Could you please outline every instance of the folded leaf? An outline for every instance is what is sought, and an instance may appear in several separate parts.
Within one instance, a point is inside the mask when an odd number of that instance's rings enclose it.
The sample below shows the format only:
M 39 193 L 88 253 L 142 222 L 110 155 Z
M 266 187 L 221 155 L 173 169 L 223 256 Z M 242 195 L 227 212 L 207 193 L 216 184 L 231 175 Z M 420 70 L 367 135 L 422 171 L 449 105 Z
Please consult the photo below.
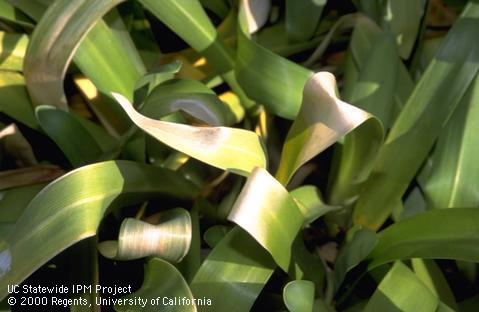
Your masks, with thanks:
M 370 121 L 362 127 L 365 136 L 370 139 L 372 145 L 376 144 L 381 141 L 382 135 L 380 123 L 370 114 L 338 99 L 336 95 L 336 81 L 332 74 L 325 72 L 320 72 L 311 77 L 305 85 L 303 95 L 303 101 L 300 112 L 288 133 L 282 152 L 279 167 L 275 177 L 285 186 L 299 167 L 333 144 L 343 136 L 365 122 Z M 359 173 L 357 178 L 360 182 L 364 177 Z
M 176 209 L 165 211 L 160 215 L 160 224 L 154 225 L 132 218 L 128 218 L 123 221 L 120 230 L 118 241 L 104 241 L 99 244 L 98 248 L 101 254 L 108 258 L 119 260 L 132 260 L 150 256 L 157 257 L 172 262 L 180 262 L 186 255 L 190 247 L 192 236 L 191 218 L 188 212 L 180 207 Z
M 288 271 L 292 255 L 291 251 L 293 243 L 303 223 L 303 217 L 297 205 L 287 190 L 264 169 L 256 168 L 248 178 L 229 215 L 228 220 L 233 221 L 244 229 L 262 245 L 272 256 L 275 261 L 284 271 Z
M 197 127 L 151 119 L 144 116 L 135 111 L 131 104 L 126 98 L 118 94 L 112 94 L 135 124 L 147 133 L 167 145 L 179 151 L 206 163 L 224 170 L 228 170 L 241 175 L 248 175 L 255 167 L 266 168 L 266 158 L 258 135 L 253 132 L 241 129 L 221 127 Z

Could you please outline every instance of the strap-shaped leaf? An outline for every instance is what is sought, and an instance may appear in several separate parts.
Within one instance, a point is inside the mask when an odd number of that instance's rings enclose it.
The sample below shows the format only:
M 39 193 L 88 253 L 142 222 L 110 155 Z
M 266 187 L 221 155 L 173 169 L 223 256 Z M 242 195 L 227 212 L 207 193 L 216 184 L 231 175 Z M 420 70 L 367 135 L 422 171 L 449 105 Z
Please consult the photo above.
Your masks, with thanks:
M 378 240 L 376 233 L 369 229 L 360 228 L 356 226 L 350 229 L 347 234 L 346 241 L 337 256 L 334 273 L 334 286 L 337 291 L 348 271 L 355 267 L 368 256 L 377 244 Z
M 444 275 L 439 267 L 434 260 L 428 259 L 420 259 L 416 258 L 411 260 L 412 269 L 418 278 L 428 287 L 430 291 L 434 294 L 445 304 L 449 307 L 456 311 L 458 310 L 457 304 L 451 289 Z
M 36 108 L 36 114 L 38 122 L 42 128 L 47 134 L 58 146 L 63 152 L 73 166 L 78 167 L 97 161 L 102 154 L 102 150 L 91 134 L 72 116 L 67 112 L 63 111 L 52 106 L 41 105 Z
M 0 70 L 5 70 L 22 71 L 23 66 L 23 62 L 27 47 L 29 41 L 27 36 L 23 34 L 11 34 L 1 31 L 0 32 Z M 0 9 L 1 12 L 1 6 Z
M 403 59 L 408 59 L 413 49 L 413 47 L 420 29 L 421 20 L 425 11 L 426 1 L 416 0 L 408 0 L 400 1 L 389 0 L 383 1 L 384 5 L 383 10 L 383 27 L 391 30 L 395 37 L 399 50 L 398 52 Z
M 479 207 L 479 195 L 476 190 L 475 185 L 479 178 L 479 165 L 477 158 L 479 147 L 476 143 L 479 126 L 479 74 L 470 86 L 447 125 L 441 133 L 429 164 L 425 167 L 421 173 L 419 181 L 423 191 L 429 207 L 436 208 L 463 207 Z
M 419 309 L 426 312 L 435 312 L 438 306 L 439 302 L 437 298 L 406 265 L 398 261 L 394 265 L 385 276 L 381 282 L 363 311 L 369 312 L 382 311 L 394 311 L 415 312 Z
M 266 22 L 269 10 L 268 1 L 258 1 L 242 0 L 239 15 L 238 44 L 237 58 L 235 70 L 236 76 L 239 82 L 249 97 L 265 105 L 269 111 L 282 117 L 290 119 L 294 119 L 300 109 L 301 97 L 305 83 L 312 74 L 310 71 L 262 47 L 253 41 L 250 34 L 256 31 Z
M 168 304 L 171 302 L 165 300 L 176 298 L 183 298 L 188 299 L 193 303 L 193 296 L 186 282 L 179 271 L 172 265 L 165 261 L 157 258 L 152 258 L 145 264 L 144 280 L 142 285 L 139 290 L 124 297 L 124 299 L 138 300 L 139 297 L 142 300 L 136 305 L 116 305 L 115 310 L 119 312 L 131 312 L 140 311 L 155 312 L 159 310 L 168 312 L 175 312 L 179 311 L 186 312 L 196 312 L 197 310 L 194 303 L 190 304 L 181 305 L 181 309 L 178 305 L 172 304 Z M 206 308 L 211 308 L 204 299 Z
M 291 41 L 305 41 L 311 38 L 316 30 L 322 13 L 327 0 L 286 0 L 286 29 L 288 37 Z
M 16 224 L 15 229 L 6 240 L 7 246 L 0 252 L 12 259 L 9 263 L 2 261 L 0 271 L 5 272 L 0 277 L 0 299 L 7 295 L 7 285 L 18 284 L 47 261 L 71 245 L 85 238 L 95 235 L 99 224 L 107 208 L 132 203 L 159 196 L 161 194 L 187 199 L 196 196 L 197 188 L 191 183 L 172 171 L 142 164 L 125 161 L 109 161 L 79 168 L 59 178 L 43 189 L 30 203 Z
M 393 207 L 391 203 L 399 200 L 424 161 L 441 131 L 442 127 L 463 97 L 477 73 L 479 68 L 479 43 L 476 39 L 479 34 L 479 4 L 470 1 L 462 15 L 448 34 L 435 58 L 430 64 L 414 90 L 408 101 L 393 125 L 384 145 L 381 149 L 373 170 L 357 202 L 353 216 L 355 224 L 362 224 L 375 229 L 379 228 L 391 213 Z
M 0 112 L 4 113 L 14 119 L 34 129 L 38 129 L 38 127 L 27 90 L 25 86 L 25 81 L 23 76 L 19 73 L 14 72 L 0 71 Z
M 211 252 L 202 264 L 191 285 L 191 290 L 196 298 L 210 298 L 213 302 L 213 308 L 217 311 L 249 311 L 266 283 L 271 276 L 276 266 L 273 260 L 266 250 L 262 248 L 249 234 L 240 227 L 236 226 L 221 240 Z M 205 306 L 198 306 L 198 311 L 203 312 L 211 311 L 211 307 Z
M 29 19 L 23 14 L 17 10 L 16 10 L 14 6 L 7 1 L 9 0 L 0 0 L 0 18 L 17 24 L 23 26 L 27 27 L 31 27 L 33 26 Z
M 202 7 L 199 0 L 185 0 L 181 1 L 171 0 L 164 0 L 160 2 L 153 0 L 140 0 L 139 2 L 179 36 L 207 59 L 241 99 L 242 104 L 246 107 L 252 107 L 254 104 L 247 98 L 239 85 L 232 71 L 234 67 L 234 53 L 230 47 L 228 47 L 220 37 L 213 24 Z
M 374 42 L 360 71 L 349 96 L 348 101 L 357 107 L 370 113 L 380 120 L 385 129 L 389 129 L 396 107 L 394 97 L 397 88 L 400 59 L 396 51 L 396 45 L 390 34 L 382 32 L 374 37 Z M 346 136 L 343 144 L 335 150 L 335 157 L 337 172 L 331 177 L 328 200 L 333 204 L 350 204 L 356 199 L 374 164 L 382 139 L 382 133 L 378 126 L 365 126 Z M 368 27 L 371 22 L 359 19 L 355 32 L 356 35 L 361 27 Z
M 233 221 L 244 229 L 260 243 L 272 256 L 275 261 L 283 270 L 288 271 L 291 259 L 291 248 L 296 237 L 303 223 L 303 216 L 292 197 L 282 185 L 264 169 L 256 168 L 248 178 L 229 215 L 228 220 Z
M 370 114 L 338 99 L 336 95 L 336 81 L 332 74 L 325 72 L 321 72 L 312 76 L 305 85 L 303 95 L 303 101 L 300 112 L 289 131 L 284 145 L 278 170 L 276 174 L 277 179 L 283 184 L 287 184 L 299 167 L 330 146 L 343 136 L 365 122 L 370 121 L 359 130 L 370 140 L 373 146 L 382 140 L 382 132 L 380 123 Z M 359 173 L 354 182 L 360 182 L 365 178 L 363 174 Z
M 144 68 L 138 68 L 138 56 L 134 57 L 124 42 L 120 42 L 119 38 L 109 30 L 107 25 L 101 20 L 102 16 L 123 0 L 96 1 L 84 0 L 71 2 L 62 0 L 54 2 L 43 15 L 33 34 L 28 48 L 24 66 L 24 70 L 29 91 L 35 105 L 53 105 L 66 110 L 66 100 L 63 89 L 63 80 L 70 61 L 89 31 L 92 30 L 75 57 L 80 67 L 93 75 L 100 89 L 108 94 L 113 91 L 120 92 L 132 97 L 135 83 Z M 111 79 L 105 84 L 105 75 L 98 75 L 99 68 L 91 62 L 94 53 L 98 59 L 107 54 L 105 72 L 109 69 L 114 71 L 119 77 L 108 75 Z M 76 19 L 82 23 L 75 23 Z M 108 48 L 104 45 L 108 43 Z
M 403 220 L 390 226 L 379 233 L 379 241 L 375 248 L 368 257 L 371 261 L 368 268 L 373 268 L 388 262 L 400 259 L 422 258 L 427 259 L 452 259 L 479 262 L 479 251 L 477 247 L 479 240 L 479 232 L 477 231 L 479 224 L 479 210 L 474 208 L 457 208 L 453 209 L 434 209 Z
M 241 129 L 222 127 L 197 127 L 151 119 L 140 114 L 135 110 L 126 98 L 118 94 L 112 94 L 135 124 L 147 133 L 167 145 L 179 151 L 206 163 L 224 170 L 228 170 L 241 175 L 248 175 L 255 167 L 266 168 L 266 157 L 258 135 L 253 132 Z
M 160 215 L 160 223 L 156 225 L 150 224 L 146 222 L 131 218 L 125 219 L 122 223 L 120 230 L 118 241 L 105 241 L 100 243 L 98 247 L 101 254 L 108 258 L 119 260 L 132 260 L 150 256 L 157 257 L 172 262 L 180 262 L 186 255 L 190 247 L 192 236 L 192 228 L 190 215 L 185 209 L 177 208 L 176 209 L 165 211 Z

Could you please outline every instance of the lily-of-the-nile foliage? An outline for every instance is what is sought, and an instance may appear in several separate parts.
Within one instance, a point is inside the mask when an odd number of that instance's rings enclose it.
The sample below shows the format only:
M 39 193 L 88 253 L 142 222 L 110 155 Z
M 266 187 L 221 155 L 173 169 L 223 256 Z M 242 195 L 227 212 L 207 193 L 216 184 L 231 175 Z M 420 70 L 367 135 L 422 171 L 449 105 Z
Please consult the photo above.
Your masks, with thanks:
M 21 300 L 40 311 L 258 311 L 376 311 L 479 311 L 479 127 L 479 2 L 475 0 L 17 0 L 0 0 L 0 311 L 22 311 Z M 63 294 L 11 293 L 29 285 L 49 287 L 66 286 L 69 292 Z M 113 294 L 95 289 L 96 285 L 132 291 Z M 74 291 L 74 285 L 93 286 L 93 291 Z M 54 306 L 52 297 L 59 296 L 66 304 Z M 139 297 L 149 304 L 133 304 Z

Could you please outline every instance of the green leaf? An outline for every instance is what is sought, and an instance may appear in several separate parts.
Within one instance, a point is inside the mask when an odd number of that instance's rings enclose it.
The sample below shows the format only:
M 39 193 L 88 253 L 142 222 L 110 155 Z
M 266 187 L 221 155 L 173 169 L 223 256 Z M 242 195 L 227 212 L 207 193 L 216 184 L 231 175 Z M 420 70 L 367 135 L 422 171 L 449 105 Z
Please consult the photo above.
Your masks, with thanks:
M 404 59 L 408 59 L 411 53 L 420 29 L 421 20 L 425 10 L 425 3 L 428 1 L 418 0 L 406 0 L 400 1 L 388 0 L 384 2 L 382 27 L 388 29 L 395 35 L 396 42 L 399 48 L 399 54 Z
M 469 89 L 462 99 L 453 115 L 440 135 L 432 157 L 430 166 L 424 169 L 422 174 L 428 176 L 420 179 L 420 184 L 425 195 L 428 207 L 435 208 L 464 207 L 475 207 L 479 206 L 479 195 L 473 186 L 479 178 L 479 165 L 476 157 L 479 151 L 479 147 L 475 143 L 476 134 L 479 130 L 479 76 L 476 76 L 475 80 L 469 87 Z
M 183 198 L 191 198 L 197 195 L 197 188 L 188 181 L 180 177 L 174 172 L 168 170 L 126 161 L 109 161 L 79 168 L 65 175 L 48 185 L 32 200 L 18 221 L 14 230 L 6 240 L 8 246 L 2 250 L 2 254 L 9 257 L 10 261 L 2 261 L 0 280 L 0 298 L 6 297 L 7 285 L 18 284 L 47 261 L 71 245 L 85 238 L 95 235 L 100 221 L 108 208 L 121 206 L 159 196 L 161 194 Z
M 286 0 L 286 32 L 291 41 L 305 41 L 311 38 L 315 31 L 327 0 Z
M 276 266 L 270 255 L 244 230 L 237 226 L 229 232 L 211 252 L 202 264 L 191 285 L 191 289 L 195 298 L 211 298 L 215 311 L 249 311 L 264 286 L 271 276 Z M 211 311 L 211 308 L 204 306 L 198 306 L 198 312 L 205 312 Z
M 315 289 L 314 287 L 314 283 L 304 280 L 296 280 L 290 282 L 284 287 L 283 292 L 283 297 L 285 304 L 289 311 L 294 312 L 312 312 L 313 310 Z
M 262 47 L 253 41 L 250 34 L 256 31 L 258 27 L 264 23 L 265 13 L 267 15 L 266 1 L 249 2 L 248 0 L 243 0 L 240 9 L 238 39 L 238 47 L 235 71 L 238 81 L 249 97 L 265 105 L 268 111 L 285 118 L 294 119 L 299 112 L 303 88 L 312 74 L 310 71 L 286 59 L 281 57 Z
M 406 265 L 398 261 L 393 266 L 383 279 L 376 290 L 363 311 L 368 312 L 378 311 L 405 312 L 415 312 L 420 306 L 420 310 L 426 312 L 435 312 L 439 303 L 437 298 L 429 290 L 414 274 Z
M 189 79 L 173 79 L 164 82 L 154 88 L 145 100 L 141 110 L 146 116 L 157 119 L 177 111 L 182 111 L 212 126 L 230 125 L 236 122 L 234 114 L 227 105 L 220 100 L 213 91 L 198 81 Z
M 0 191 L 0 222 L 5 223 L 9 223 L 14 224 L 21 215 L 27 206 L 30 201 L 39 191 L 45 187 L 45 184 L 38 184 L 34 185 L 26 186 Z
M 457 312 L 458 308 L 453 294 L 441 270 L 434 260 L 426 259 L 416 259 L 411 260 L 413 270 L 416 275 L 429 289 L 436 296 L 445 304 Z
M 403 220 L 388 227 L 379 233 L 379 241 L 375 248 L 368 257 L 371 261 L 368 268 L 373 268 L 388 262 L 400 259 L 420 258 L 429 259 L 452 259 L 479 262 L 479 250 L 475 247 L 479 242 L 479 232 L 476 230 L 479 223 L 479 210 L 472 208 L 457 208 L 453 209 L 436 209 L 425 212 Z
M 368 229 L 357 227 L 353 227 L 348 231 L 345 243 L 338 254 L 335 264 L 334 277 L 336 291 L 338 289 L 342 282 L 348 271 L 355 267 L 369 255 L 376 245 L 378 241 L 376 233 Z
M 137 70 L 138 62 L 127 51 L 131 51 L 126 44 L 119 39 L 117 34 L 111 32 L 103 21 L 98 22 L 104 14 L 123 0 L 119 0 L 95 2 L 85 0 L 74 2 L 63 0 L 53 3 L 42 17 L 34 31 L 26 55 L 24 69 L 28 89 L 35 105 L 52 105 L 66 110 L 66 100 L 63 89 L 63 80 L 69 64 L 73 56 L 77 51 L 75 58 L 80 68 L 93 74 L 93 79 L 101 91 L 109 95 L 112 91 L 121 92 L 132 99 L 134 86 L 141 73 Z M 102 57 L 108 57 L 102 72 L 98 62 Z M 86 36 L 91 29 L 91 35 Z M 82 45 L 79 44 L 87 37 Z M 105 76 L 104 72 L 111 73 Z M 75 21 L 82 21 L 76 24 Z M 94 65 L 91 60 L 95 60 Z
M 22 26 L 28 27 L 32 27 L 33 25 L 29 19 L 23 14 L 17 10 L 16 11 L 15 7 L 6 0 L 0 0 L 0 19 L 4 19 L 6 20 Z
M 51 0 L 8 0 L 14 7 L 22 11 L 36 21 L 40 20 L 40 19 L 50 3 L 51 3 Z
M 174 304 L 169 304 L 168 299 L 183 298 L 188 299 L 191 303 L 194 298 L 188 286 L 181 274 L 174 266 L 163 260 L 155 258 L 151 258 L 145 265 L 144 280 L 140 290 L 123 297 L 128 303 L 124 305 L 116 304 L 114 309 L 119 312 L 149 311 L 153 312 L 158 310 L 175 312 L 179 311 L 186 312 L 196 312 L 197 310 L 194 304 L 188 304 L 179 306 Z M 129 304 L 135 302 L 138 304 Z M 202 298 L 195 298 L 196 299 L 204 299 Z
M 395 109 L 394 97 L 396 89 L 399 63 L 400 61 L 396 51 L 396 46 L 390 35 L 386 33 L 377 35 L 366 59 L 363 64 L 348 100 L 354 105 L 370 113 L 379 119 L 386 130 L 390 127 L 391 120 Z M 368 177 L 374 164 L 383 136 L 380 125 L 377 120 L 375 124 L 364 125 L 354 132 L 346 136 L 344 143 L 335 150 L 335 157 L 337 173 L 331 176 L 328 199 L 331 204 L 350 204 L 355 200 Z M 360 22 L 358 26 L 368 25 Z
M 294 199 L 299 209 L 303 216 L 304 221 L 304 225 L 310 224 L 317 219 L 331 211 L 335 211 L 343 207 L 340 206 L 333 206 L 325 204 L 322 197 L 320 190 L 316 187 L 312 185 L 304 185 L 297 188 L 290 192 L 290 194 Z
M 214 66 L 216 70 L 241 99 L 242 104 L 246 107 L 252 107 L 253 103 L 245 96 L 243 91 L 237 82 L 235 77 L 232 72 L 234 65 L 234 53 L 222 40 L 201 5 L 199 0 L 185 0 L 181 1 L 167 0 L 160 2 L 153 0 L 138 0 L 142 5 L 149 10 L 159 19 L 180 37 L 202 55 Z
M 287 190 L 264 169 L 256 168 L 248 178 L 229 215 L 228 220 L 233 221 L 244 229 L 262 245 L 272 256 L 275 261 L 283 270 L 287 272 L 290 264 L 292 255 L 291 251 L 293 243 L 304 221 L 303 217 L 297 205 Z
M 23 34 L 12 34 L 0 31 L 0 70 L 22 71 L 23 66 L 23 62 L 27 47 L 29 41 L 27 36 Z M 0 9 L 1 12 L 1 6 Z
M 212 248 L 214 248 L 226 235 L 231 229 L 230 227 L 221 225 L 216 225 L 211 227 L 206 230 L 203 236 L 204 241 Z
M 29 96 L 25 87 L 25 81 L 23 76 L 19 73 L 13 72 L 0 71 L 0 112 L 4 113 L 14 119 L 36 130 L 38 127 L 29 97 Z
M 373 146 L 382 140 L 382 132 L 380 123 L 370 114 L 338 99 L 336 95 L 336 81 L 332 74 L 325 72 L 320 72 L 312 76 L 304 88 L 303 101 L 300 112 L 289 131 L 282 152 L 279 167 L 275 177 L 282 183 L 286 185 L 299 167 L 333 144 L 344 135 L 353 130 L 360 125 L 368 121 L 359 131 L 364 132 L 358 136 L 367 136 Z M 364 177 L 361 171 L 354 182 L 361 182 Z
M 98 248 L 101 254 L 108 258 L 118 260 L 132 260 L 150 256 L 160 258 L 172 262 L 180 262 L 186 255 L 190 247 L 192 236 L 192 228 L 190 215 L 185 209 L 179 208 L 162 212 L 160 224 L 155 225 L 139 220 L 131 218 L 124 219 L 120 229 L 118 241 L 104 241 L 99 243 Z
M 74 118 L 67 112 L 61 110 L 51 106 L 40 105 L 36 109 L 36 114 L 38 122 L 47 135 L 56 143 L 74 167 L 79 167 L 97 161 L 102 154 L 102 150 L 91 134 Z
M 255 167 L 266 168 L 266 157 L 264 152 L 258 135 L 253 132 L 241 129 L 222 127 L 196 127 L 151 119 L 144 116 L 135 111 L 127 99 L 117 93 L 113 95 L 134 123 L 144 131 L 163 143 L 181 152 L 206 163 L 224 170 L 228 170 L 241 175 L 248 175 Z
M 442 126 L 448 119 L 467 90 L 476 75 L 479 68 L 479 60 L 476 56 L 479 52 L 479 45 L 476 39 L 479 26 L 479 5 L 471 2 L 449 33 L 438 53 L 425 72 L 405 106 L 396 120 L 380 152 L 373 171 L 360 196 L 355 208 L 353 217 L 356 224 L 361 224 L 376 229 L 380 227 L 390 214 L 393 208 L 390 203 L 399 200 L 422 164 L 438 136 Z

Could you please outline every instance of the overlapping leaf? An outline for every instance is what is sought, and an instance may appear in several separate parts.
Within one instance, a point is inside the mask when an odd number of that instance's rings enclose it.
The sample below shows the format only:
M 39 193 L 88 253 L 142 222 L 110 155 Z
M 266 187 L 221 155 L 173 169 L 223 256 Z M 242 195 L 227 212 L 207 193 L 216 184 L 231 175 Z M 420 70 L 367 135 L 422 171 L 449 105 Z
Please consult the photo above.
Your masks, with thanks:
M 458 208 L 454 209 L 434 209 L 403 220 L 387 228 L 379 233 L 379 241 L 375 248 L 368 257 L 371 261 L 369 265 L 370 268 L 376 267 L 381 264 L 400 259 L 422 258 L 427 259 L 452 259 L 479 262 L 479 252 L 476 247 L 479 241 L 479 233 L 477 230 L 479 222 L 479 210 L 472 208 Z
M 228 170 L 243 175 L 247 175 L 256 167 L 266 168 L 266 158 L 259 137 L 253 132 L 241 129 L 221 127 L 197 127 L 156 120 L 148 118 L 136 112 L 128 100 L 119 94 L 114 95 L 118 102 L 137 126 L 160 141 L 175 149 L 199 160 L 221 169 Z
M 303 99 L 300 112 L 288 133 L 283 149 L 279 167 L 275 177 L 282 183 L 286 185 L 299 167 L 330 146 L 347 133 L 369 120 L 359 131 L 369 139 L 372 146 L 377 145 L 382 139 L 382 132 L 381 127 L 377 120 L 370 114 L 338 99 L 336 95 L 336 83 L 333 75 L 326 72 L 321 72 L 314 75 L 307 83 L 304 88 Z M 365 179 L 361 173 L 356 173 L 359 181 Z
M 67 174 L 53 182 L 39 193 L 29 204 L 16 224 L 15 229 L 6 240 L 7 246 L 1 251 L 2 255 L 7 255 L 10 261 L 1 261 L 0 294 L 2 298 L 7 294 L 7 285 L 18 284 L 39 267 L 51 258 L 66 248 L 82 239 L 95 235 L 98 226 L 107 208 L 126 204 L 155 197 L 161 194 L 183 198 L 190 198 L 196 195 L 196 187 L 173 172 L 168 170 L 126 161 L 110 161 L 83 167 Z
M 376 229 L 384 222 L 392 210 L 392 203 L 400 199 L 425 159 L 441 130 L 442 125 L 446 122 L 466 92 L 477 73 L 479 66 L 479 60 L 478 56 L 479 45 L 475 39 L 479 33 L 479 5 L 471 1 L 466 8 L 463 14 L 449 33 L 435 58 L 429 66 L 394 124 L 384 145 L 381 149 L 377 161 L 370 177 L 356 205 L 354 213 L 354 222 Z

